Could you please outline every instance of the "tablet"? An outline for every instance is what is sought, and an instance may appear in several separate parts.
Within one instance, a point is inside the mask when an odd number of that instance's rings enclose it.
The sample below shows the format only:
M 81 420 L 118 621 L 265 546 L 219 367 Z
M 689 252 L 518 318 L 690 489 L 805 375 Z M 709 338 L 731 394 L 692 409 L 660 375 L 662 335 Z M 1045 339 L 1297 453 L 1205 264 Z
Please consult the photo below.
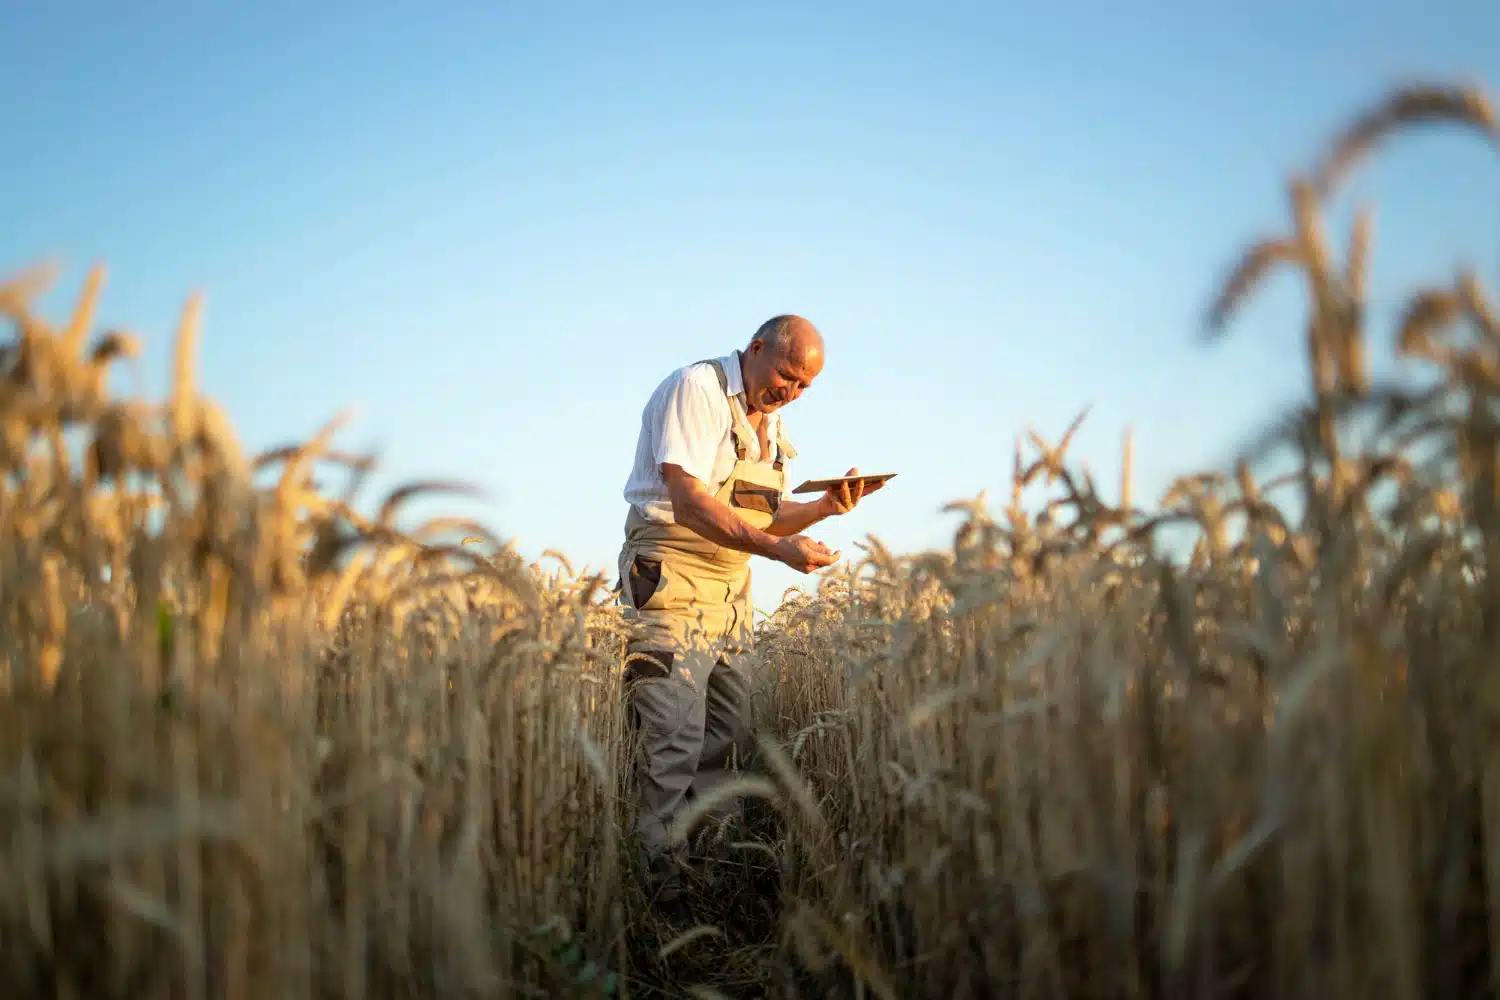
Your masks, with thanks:
M 853 484 L 861 482 L 872 483 L 883 483 L 895 477 L 895 472 L 885 474 L 861 474 L 854 476 L 841 477 L 806 481 L 791 491 L 795 494 L 825 491 L 830 488 L 846 483 Z

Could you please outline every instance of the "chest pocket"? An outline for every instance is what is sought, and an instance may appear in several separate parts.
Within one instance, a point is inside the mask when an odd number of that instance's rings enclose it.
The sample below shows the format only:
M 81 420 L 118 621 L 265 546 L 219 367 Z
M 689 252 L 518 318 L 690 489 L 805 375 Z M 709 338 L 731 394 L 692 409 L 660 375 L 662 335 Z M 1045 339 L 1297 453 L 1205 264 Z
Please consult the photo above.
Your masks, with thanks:
M 779 491 L 771 487 L 746 481 L 741 479 L 735 479 L 732 485 L 730 493 L 732 505 L 747 510 L 774 515 L 780 506 L 781 498 Z

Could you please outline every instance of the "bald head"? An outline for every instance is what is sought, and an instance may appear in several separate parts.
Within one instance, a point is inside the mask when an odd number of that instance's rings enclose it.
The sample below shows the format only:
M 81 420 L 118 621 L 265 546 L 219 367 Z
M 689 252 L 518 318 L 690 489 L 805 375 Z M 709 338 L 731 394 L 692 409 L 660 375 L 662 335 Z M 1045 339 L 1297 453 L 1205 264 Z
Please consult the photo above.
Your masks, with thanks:
M 784 358 L 803 361 L 813 352 L 821 359 L 823 351 L 823 338 L 815 326 L 802 316 L 787 314 L 773 317 L 761 325 L 753 336 L 751 342 L 761 341 L 775 353 Z
M 771 412 L 795 400 L 821 372 L 824 362 L 823 338 L 815 326 L 803 317 L 792 315 L 779 315 L 763 323 L 753 336 L 741 359 L 748 408 L 752 411 Z

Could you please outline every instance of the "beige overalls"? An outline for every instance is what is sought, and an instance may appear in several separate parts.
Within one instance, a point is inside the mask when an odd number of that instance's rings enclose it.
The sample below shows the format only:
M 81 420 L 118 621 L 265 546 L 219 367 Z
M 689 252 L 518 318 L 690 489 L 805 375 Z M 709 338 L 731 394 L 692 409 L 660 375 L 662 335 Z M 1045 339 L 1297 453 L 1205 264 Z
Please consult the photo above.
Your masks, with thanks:
M 667 827 L 688 800 L 726 782 L 750 749 L 750 693 L 746 659 L 752 636 L 749 554 L 714 544 L 685 526 L 652 522 L 630 507 L 619 565 L 623 604 L 632 623 L 625 676 L 642 752 L 639 769 L 640 796 L 637 831 L 646 853 L 656 855 L 666 847 Z M 763 531 L 771 524 L 786 487 L 782 462 L 796 454 L 779 432 L 763 457 L 758 435 L 749 422 L 743 397 L 729 394 L 726 375 L 719 363 L 711 361 L 733 414 L 732 437 L 738 460 L 714 497 L 750 525 Z

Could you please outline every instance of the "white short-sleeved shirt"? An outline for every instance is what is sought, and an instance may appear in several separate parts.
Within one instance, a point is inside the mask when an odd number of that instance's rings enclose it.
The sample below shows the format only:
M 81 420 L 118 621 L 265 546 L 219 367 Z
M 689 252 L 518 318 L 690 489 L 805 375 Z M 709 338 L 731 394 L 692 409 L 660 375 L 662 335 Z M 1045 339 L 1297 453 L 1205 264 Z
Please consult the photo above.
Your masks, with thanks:
M 669 494 L 659 466 L 676 463 L 715 493 L 729 476 L 737 459 L 732 433 L 733 417 L 728 399 L 711 364 L 702 361 L 673 372 L 656 389 L 643 409 L 638 442 L 632 469 L 624 489 L 624 498 L 646 518 L 661 523 L 674 523 Z M 739 395 L 745 390 L 737 352 L 719 359 L 728 383 L 728 394 Z M 767 439 L 774 444 L 780 433 L 780 414 L 767 414 Z

